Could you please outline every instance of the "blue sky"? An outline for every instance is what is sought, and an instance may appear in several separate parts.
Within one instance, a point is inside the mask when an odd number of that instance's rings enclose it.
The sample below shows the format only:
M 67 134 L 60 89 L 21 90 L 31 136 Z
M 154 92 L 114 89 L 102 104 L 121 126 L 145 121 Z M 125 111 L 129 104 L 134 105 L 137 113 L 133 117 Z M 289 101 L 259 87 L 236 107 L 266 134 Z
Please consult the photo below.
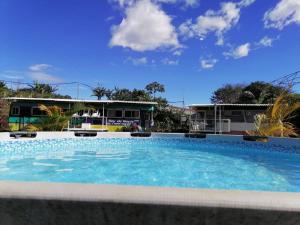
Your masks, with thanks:
M 179 101 L 184 97 L 187 103 L 207 103 L 214 90 L 226 83 L 246 83 L 257 80 L 271 81 L 283 75 L 299 70 L 300 34 L 300 0 L 247 0 L 233 1 L 187 0 L 76 0 L 69 1 L 53 0 L 1 0 L 0 8 L 0 79 L 8 80 L 29 81 L 35 80 L 51 83 L 79 81 L 94 86 L 99 83 L 107 87 L 143 88 L 148 82 L 157 81 L 165 84 L 167 91 L 164 95 L 171 101 Z M 61 86 L 60 92 L 76 96 L 76 86 Z M 83 87 L 80 91 L 80 98 L 91 98 L 89 90 Z

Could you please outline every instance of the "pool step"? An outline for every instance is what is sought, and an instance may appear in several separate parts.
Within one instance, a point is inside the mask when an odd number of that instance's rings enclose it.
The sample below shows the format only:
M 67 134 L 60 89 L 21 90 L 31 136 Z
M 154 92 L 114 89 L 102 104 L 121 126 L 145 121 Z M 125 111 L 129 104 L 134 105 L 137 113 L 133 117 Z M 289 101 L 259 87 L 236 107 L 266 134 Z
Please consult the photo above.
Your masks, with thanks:
M 204 139 L 208 136 L 204 133 L 185 133 L 185 137 L 188 138 L 195 138 Z
M 266 136 L 256 136 L 244 135 L 243 138 L 243 140 L 247 141 L 262 142 L 268 142 L 268 137 Z
M 74 134 L 76 137 L 96 137 L 97 135 L 97 131 L 75 131 Z
M 15 132 L 10 132 L 10 137 L 17 138 L 15 139 L 22 138 L 36 138 L 37 134 L 36 132 L 22 131 L 19 131 Z
M 151 132 L 132 132 L 131 135 L 131 137 L 151 137 Z

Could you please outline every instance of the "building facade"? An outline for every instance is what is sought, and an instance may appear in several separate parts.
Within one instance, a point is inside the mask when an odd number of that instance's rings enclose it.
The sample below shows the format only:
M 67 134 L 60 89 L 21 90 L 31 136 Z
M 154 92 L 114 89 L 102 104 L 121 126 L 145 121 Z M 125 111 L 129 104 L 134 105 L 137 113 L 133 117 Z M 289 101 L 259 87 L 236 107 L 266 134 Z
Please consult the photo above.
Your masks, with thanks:
M 30 98 L 20 98 L 15 97 L 11 98 L 7 98 L 11 103 L 9 119 L 9 125 L 12 130 L 21 130 L 29 124 L 37 124 L 45 115 L 45 113 L 39 109 L 39 105 L 53 106 L 57 106 L 63 109 L 63 111 L 70 111 L 76 103 L 81 103 L 85 105 L 90 109 L 74 113 L 71 120 L 70 119 L 68 129 L 104 129 L 110 131 L 121 131 L 123 127 L 127 127 L 135 123 L 145 129 L 149 129 L 154 122 L 153 119 L 153 113 L 157 103 L 153 102 L 122 101 L 108 100 L 87 100 L 65 99 Z
M 242 134 L 248 131 L 255 129 L 254 121 L 255 119 L 255 115 L 265 112 L 270 106 L 269 104 L 194 104 L 189 106 L 189 107 L 193 112 L 190 118 L 190 131 L 193 132 L 218 133 L 225 133 Z

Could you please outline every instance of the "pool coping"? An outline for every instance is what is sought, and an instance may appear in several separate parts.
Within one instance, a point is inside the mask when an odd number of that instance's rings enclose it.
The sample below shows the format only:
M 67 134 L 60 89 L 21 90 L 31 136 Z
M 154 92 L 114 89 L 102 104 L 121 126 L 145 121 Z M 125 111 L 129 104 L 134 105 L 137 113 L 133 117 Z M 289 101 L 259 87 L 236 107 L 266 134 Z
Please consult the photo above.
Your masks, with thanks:
M 75 137 L 74 132 L 72 131 L 63 131 L 59 132 L 55 131 L 52 132 L 42 131 L 37 133 L 36 138 L 21 138 L 19 139 L 11 138 L 9 132 L 0 132 L 0 141 L 17 141 L 36 140 L 53 139 L 74 138 L 78 139 L 79 138 L 87 138 L 85 137 Z M 130 132 L 97 132 L 97 136 L 92 138 L 134 138 L 136 137 L 131 137 Z M 208 134 L 206 139 L 210 140 L 215 139 L 219 139 L 217 140 L 223 139 L 235 141 L 243 141 L 243 135 L 221 134 Z M 267 143 L 271 143 L 286 142 L 283 144 L 290 143 L 295 144 L 300 146 L 300 138 L 273 137 L 269 137 L 269 142 Z M 152 137 L 157 138 L 155 137 L 164 138 L 184 138 L 184 133 L 168 133 L 152 132 Z
M 284 192 L 271 192 L 253 191 L 231 190 L 198 189 L 184 188 L 159 187 L 145 186 L 104 185 L 98 184 L 62 183 L 30 182 L 0 181 L 0 199 L 20 199 L 41 200 L 52 201 L 50 200 L 83 202 L 100 202 L 119 203 L 161 205 L 169 205 L 191 207 L 229 208 L 238 209 L 247 209 L 296 212 L 300 212 L 300 193 Z

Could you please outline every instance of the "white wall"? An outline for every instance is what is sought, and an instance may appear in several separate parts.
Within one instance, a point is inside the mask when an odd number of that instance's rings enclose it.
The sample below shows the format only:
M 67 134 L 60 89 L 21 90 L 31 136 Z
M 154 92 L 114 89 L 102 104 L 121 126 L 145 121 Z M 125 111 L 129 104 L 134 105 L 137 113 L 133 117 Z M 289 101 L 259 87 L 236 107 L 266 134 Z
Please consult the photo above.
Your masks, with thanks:
M 239 131 L 254 130 L 255 128 L 254 123 L 245 123 L 231 122 L 231 131 Z

